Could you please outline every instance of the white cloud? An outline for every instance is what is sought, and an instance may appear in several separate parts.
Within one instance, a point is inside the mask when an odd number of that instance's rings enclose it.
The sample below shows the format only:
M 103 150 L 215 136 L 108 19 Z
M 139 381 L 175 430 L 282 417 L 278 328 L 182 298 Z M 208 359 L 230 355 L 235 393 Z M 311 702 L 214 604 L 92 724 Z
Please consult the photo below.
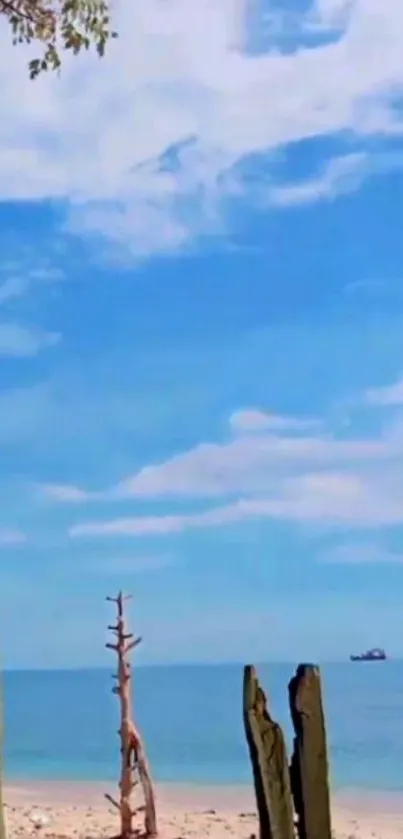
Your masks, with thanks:
M 365 401 L 371 405 L 384 407 L 387 406 L 396 406 L 403 405 L 403 379 L 400 379 L 391 385 L 368 390 L 365 395 Z
M 186 530 L 226 525 L 238 521 L 261 518 L 281 519 L 298 523 L 324 524 L 338 527 L 344 524 L 359 528 L 398 524 L 403 521 L 403 429 L 394 425 L 385 427 L 378 439 L 338 439 L 330 434 L 296 436 L 290 431 L 287 437 L 265 432 L 238 436 L 223 444 L 203 444 L 158 465 L 145 467 L 113 488 L 98 494 L 97 498 L 106 500 L 173 498 L 218 499 L 221 503 L 211 508 L 177 514 L 139 516 L 78 523 L 71 528 L 70 536 L 132 535 L 137 536 L 180 533 Z M 94 500 L 96 496 L 75 490 L 71 494 L 72 500 Z M 53 498 L 57 497 L 50 486 L 47 491 Z M 67 487 L 61 495 L 69 501 Z
M 392 488 L 382 485 L 382 498 L 379 497 L 377 484 L 352 474 L 327 472 L 316 474 L 307 473 L 302 476 L 278 481 L 276 494 L 272 497 L 244 498 L 233 503 L 208 509 L 202 512 L 190 514 L 119 518 L 108 520 L 95 520 L 77 524 L 69 529 L 70 538 L 121 536 L 139 536 L 177 534 L 189 530 L 225 526 L 238 522 L 264 518 L 279 519 L 301 524 L 311 523 L 332 525 L 336 527 L 348 524 L 358 527 L 369 528 L 383 524 L 388 525 L 403 522 L 403 483 L 400 489 L 400 496 L 396 497 Z
M 360 529 L 403 522 L 403 418 L 387 419 L 376 435 L 366 436 L 357 432 L 352 424 L 338 435 L 317 418 L 285 417 L 250 408 L 234 411 L 230 417 L 230 426 L 235 432 L 221 443 L 205 442 L 158 463 L 146 466 L 111 487 L 92 491 L 73 485 L 44 485 L 39 489 L 49 499 L 58 502 L 82 504 L 86 502 L 115 503 L 131 500 L 177 502 L 182 499 L 197 505 L 198 509 L 165 515 L 114 517 L 106 521 L 78 522 L 71 530 L 71 535 L 122 533 L 137 535 L 178 533 L 190 529 L 216 526 L 253 518 L 274 518 L 297 522 L 340 526 L 343 522 Z M 216 506 L 199 508 L 213 500 Z
M 349 469 L 352 464 L 366 466 L 370 463 L 393 461 L 396 455 L 403 452 L 403 442 L 396 434 L 394 440 L 339 439 L 329 434 L 313 434 L 301 436 L 297 418 L 293 423 L 292 418 L 284 421 L 290 431 L 297 430 L 296 434 L 282 435 L 284 429 L 279 418 L 279 433 L 270 432 L 255 434 L 239 434 L 222 443 L 201 443 L 191 450 L 178 454 L 159 464 L 144 467 L 115 486 L 99 492 L 88 491 L 82 488 L 66 485 L 46 485 L 40 489 L 52 500 L 70 502 L 103 500 L 118 501 L 127 498 L 189 497 L 200 498 L 246 495 L 258 495 L 275 491 L 280 478 L 288 478 L 317 470 Z
M 352 281 L 347 283 L 343 291 L 348 295 L 370 295 L 392 291 L 395 284 L 387 279 L 366 278 Z
M 372 543 L 356 543 L 352 542 L 334 547 L 324 552 L 320 557 L 321 561 L 332 564 L 403 564 L 403 554 L 397 552 L 393 552 L 386 548 Z
M 19 358 L 35 356 L 43 350 L 54 346 L 59 342 L 61 336 L 57 333 L 48 333 L 22 326 L 16 323 L 4 322 L 0 324 L 0 357 L 14 357 Z
M 317 429 L 320 424 L 317 420 L 292 417 L 286 417 L 274 414 L 268 413 L 256 408 L 246 408 L 234 412 L 230 417 L 229 421 L 232 428 L 238 432 L 248 432 L 271 431 L 275 433 L 292 430 L 297 431 L 299 430 L 304 431 L 315 428 Z
M 64 272 L 59 268 L 44 261 L 35 264 L 35 259 L 31 257 L 31 259 L 23 258 L 18 262 L 4 262 L 0 267 L 0 273 L 5 279 L 0 281 L 0 305 L 25 296 L 33 287 L 39 284 L 59 282 L 64 279 Z
M 308 28 L 329 30 L 345 26 L 347 20 L 350 14 L 352 14 L 354 9 L 354 0 L 316 0 L 314 8 L 308 21 Z
M 318 176 L 301 182 L 286 184 L 273 188 L 270 193 L 270 200 L 272 204 L 279 206 L 289 206 L 312 203 L 322 200 L 331 200 L 341 194 L 345 194 L 355 191 L 363 182 L 369 176 L 382 174 L 390 170 L 403 169 L 403 155 L 399 153 L 377 154 L 353 153 L 331 159 L 326 163 Z M 372 128 L 375 132 L 375 124 Z
M 372 160 L 368 155 L 357 153 L 335 158 L 327 162 L 319 176 L 299 183 L 285 184 L 272 190 L 270 196 L 272 203 L 278 206 L 288 206 L 311 203 L 321 200 L 334 198 L 337 194 L 352 192 L 360 185 L 367 174 L 372 168 Z
M 59 267 L 46 263 L 30 269 L 28 273 L 29 280 L 44 283 L 55 283 L 63 281 L 65 278 L 65 272 Z
M 92 499 L 92 494 L 87 491 L 71 485 L 55 484 L 41 484 L 38 488 L 41 494 L 54 501 L 59 502 L 72 503 L 86 501 Z
M 116 486 L 107 495 L 118 498 L 126 497 L 189 496 L 218 496 L 228 494 L 250 493 L 255 494 L 272 490 L 277 478 L 316 467 L 324 469 L 336 464 L 347 468 L 351 462 L 365 463 L 369 460 L 391 456 L 382 442 L 362 441 L 346 441 L 323 437 L 278 436 L 274 435 L 240 437 L 223 444 L 203 443 L 188 452 L 176 456 L 159 465 L 145 467 Z
M 350 4 L 327 0 L 318 2 L 307 17 L 323 27 L 340 29 L 340 39 L 282 54 L 275 47 L 266 54 L 248 54 L 237 47 L 247 41 L 250 6 L 241 0 L 202 0 L 189 4 L 188 0 L 150 0 L 145 4 L 125 0 L 113 9 L 120 38 L 111 45 L 103 63 L 88 55 L 66 62 L 61 79 L 48 75 L 33 84 L 27 79 L 24 48 L 13 48 L 7 27 L 3 28 L 0 55 L 0 78 L 3 93 L 0 104 L 0 199 L 60 198 L 69 202 L 69 224 L 79 232 L 99 233 L 129 244 L 137 254 L 181 246 L 201 231 L 215 229 L 220 218 L 220 203 L 228 173 L 247 154 L 272 151 L 289 142 L 346 131 L 365 139 L 367 135 L 402 131 L 393 107 L 393 96 L 403 89 L 401 50 L 403 8 L 399 0 L 352 0 Z M 180 143 L 174 172 L 155 161 Z M 345 186 L 345 174 L 333 171 L 325 189 Z M 361 167 L 361 158 L 348 158 L 348 179 L 354 176 L 354 165 Z M 288 199 L 281 189 L 272 195 L 276 201 Z M 368 158 L 364 175 L 372 165 Z
M 71 538 L 91 536 L 134 535 L 136 536 L 169 534 L 181 532 L 189 527 L 194 526 L 199 521 L 199 517 L 183 515 L 179 516 L 156 516 L 132 518 L 122 518 L 106 521 L 92 521 L 72 526 L 69 530 L 69 534 Z
M 16 529 L 0 528 L 0 546 L 18 546 L 24 544 L 27 540 L 26 535 L 21 531 Z
M 24 277 L 15 276 L 7 279 L 0 286 L 0 304 L 5 303 L 12 299 L 20 297 L 24 295 L 29 285 L 29 280 Z

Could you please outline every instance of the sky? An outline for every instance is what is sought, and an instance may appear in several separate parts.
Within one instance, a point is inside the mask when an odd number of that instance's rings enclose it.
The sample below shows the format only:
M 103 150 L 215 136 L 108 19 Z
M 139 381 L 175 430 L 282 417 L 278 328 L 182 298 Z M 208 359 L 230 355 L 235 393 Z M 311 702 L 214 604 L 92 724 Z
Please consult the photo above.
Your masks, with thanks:
M 140 663 L 191 661 L 338 660 L 372 646 L 384 646 L 391 656 L 403 655 L 401 623 L 403 583 L 403 83 L 401 0 L 277 0 L 195 0 L 122 0 L 111 7 L 118 36 L 102 61 L 90 54 L 65 61 L 62 74 L 28 80 L 27 63 L 35 48 L 13 47 L 5 21 L 0 32 L 0 657 L 5 667 L 78 667 L 110 664 L 104 644 L 113 609 L 104 599 L 121 589 L 134 595 L 128 609 L 132 630 L 145 638 L 135 658 Z

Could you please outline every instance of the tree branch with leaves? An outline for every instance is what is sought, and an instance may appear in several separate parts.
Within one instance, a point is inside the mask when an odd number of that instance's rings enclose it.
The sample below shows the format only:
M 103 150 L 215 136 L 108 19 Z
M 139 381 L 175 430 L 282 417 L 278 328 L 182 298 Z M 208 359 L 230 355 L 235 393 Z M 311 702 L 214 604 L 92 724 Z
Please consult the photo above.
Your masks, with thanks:
M 117 36 L 110 26 L 109 4 L 104 0 L 0 0 L 0 13 L 7 18 L 12 31 L 13 44 L 37 42 L 43 45 L 42 57 L 31 60 L 28 65 L 30 78 L 34 79 L 43 71 L 60 69 L 62 62 L 62 53 L 65 49 L 76 55 L 83 50 L 95 49 L 99 56 L 103 57 L 108 40 Z

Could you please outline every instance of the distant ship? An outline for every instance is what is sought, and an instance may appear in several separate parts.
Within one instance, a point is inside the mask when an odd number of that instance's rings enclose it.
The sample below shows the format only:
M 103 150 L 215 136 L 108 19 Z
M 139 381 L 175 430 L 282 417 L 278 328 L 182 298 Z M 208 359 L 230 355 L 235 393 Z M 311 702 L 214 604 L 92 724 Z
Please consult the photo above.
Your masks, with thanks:
M 374 648 L 359 655 L 350 655 L 350 661 L 383 661 L 387 659 L 386 652 L 382 649 L 378 648 Z

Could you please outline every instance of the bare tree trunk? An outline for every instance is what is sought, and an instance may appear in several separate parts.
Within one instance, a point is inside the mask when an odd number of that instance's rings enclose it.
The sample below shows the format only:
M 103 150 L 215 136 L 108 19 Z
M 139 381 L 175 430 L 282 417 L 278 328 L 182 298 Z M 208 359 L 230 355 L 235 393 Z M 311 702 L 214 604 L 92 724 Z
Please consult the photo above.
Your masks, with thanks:
M 116 678 L 118 683 L 113 689 L 120 699 L 120 727 L 119 732 L 121 743 L 120 802 L 116 802 L 110 795 L 105 796 L 120 810 L 121 828 L 121 839 L 129 839 L 133 834 L 132 816 L 141 809 L 145 811 L 145 832 L 147 837 L 157 837 L 157 829 L 155 799 L 153 785 L 141 737 L 132 719 L 131 672 L 131 667 L 127 657 L 129 652 L 140 643 L 141 638 L 134 639 L 132 634 L 126 631 L 125 620 L 123 612 L 123 603 L 125 599 L 120 591 L 117 598 L 106 598 L 117 603 L 117 622 L 115 626 L 107 627 L 116 634 L 116 642 L 105 645 L 117 653 L 118 663 Z M 131 795 L 136 782 L 134 776 L 136 770 L 143 790 L 145 807 L 133 809 L 131 802 Z

